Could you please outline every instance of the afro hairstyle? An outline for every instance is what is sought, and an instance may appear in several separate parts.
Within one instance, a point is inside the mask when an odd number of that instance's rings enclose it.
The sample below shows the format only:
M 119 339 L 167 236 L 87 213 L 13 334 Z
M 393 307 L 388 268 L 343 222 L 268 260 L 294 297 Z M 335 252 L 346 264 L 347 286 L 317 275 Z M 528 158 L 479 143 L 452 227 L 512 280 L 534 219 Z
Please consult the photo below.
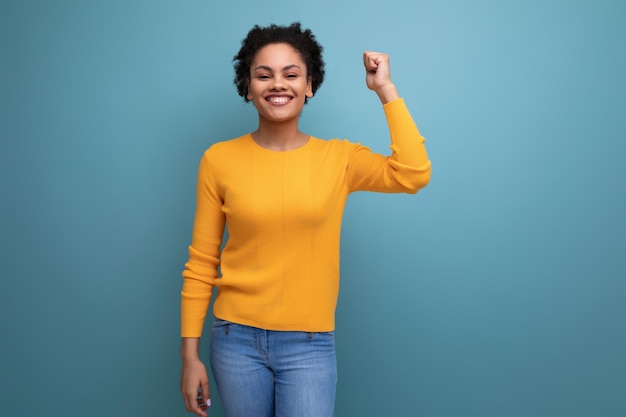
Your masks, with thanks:
M 265 27 L 255 25 L 243 40 L 241 48 L 233 59 L 234 63 L 235 75 L 234 81 L 239 95 L 247 102 L 249 101 L 247 97 L 250 78 L 250 67 L 258 51 L 268 44 L 285 43 L 293 47 L 300 55 L 306 66 L 307 77 L 311 79 L 312 91 L 314 95 L 322 83 L 325 73 L 322 54 L 323 48 L 317 41 L 310 29 L 302 29 L 300 22 L 295 22 L 288 26 L 280 26 L 275 24 Z

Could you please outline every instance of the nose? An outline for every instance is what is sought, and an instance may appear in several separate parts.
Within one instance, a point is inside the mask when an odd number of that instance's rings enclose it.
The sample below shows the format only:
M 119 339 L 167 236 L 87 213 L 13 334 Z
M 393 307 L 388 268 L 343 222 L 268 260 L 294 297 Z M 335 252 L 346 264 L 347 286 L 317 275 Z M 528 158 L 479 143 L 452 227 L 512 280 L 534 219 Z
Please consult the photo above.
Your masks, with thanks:
M 272 78 L 271 90 L 274 91 L 279 91 L 285 89 L 285 85 L 284 80 L 282 76 L 276 76 Z

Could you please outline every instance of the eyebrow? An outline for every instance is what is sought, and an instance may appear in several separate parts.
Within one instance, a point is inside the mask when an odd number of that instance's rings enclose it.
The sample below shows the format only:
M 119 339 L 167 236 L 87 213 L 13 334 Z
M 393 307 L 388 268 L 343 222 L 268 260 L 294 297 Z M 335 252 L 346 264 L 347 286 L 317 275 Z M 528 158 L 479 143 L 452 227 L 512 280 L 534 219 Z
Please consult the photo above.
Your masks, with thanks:
M 271 67 L 264 65 L 260 65 L 256 67 L 255 66 L 254 71 L 262 69 L 262 70 L 266 70 L 272 72 L 273 72 L 273 69 Z M 289 65 L 282 68 L 282 71 L 290 70 L 291 69 L 296 68 L 301 70 L 301 67 L 295 64 L 291 64 L 293 65 Z

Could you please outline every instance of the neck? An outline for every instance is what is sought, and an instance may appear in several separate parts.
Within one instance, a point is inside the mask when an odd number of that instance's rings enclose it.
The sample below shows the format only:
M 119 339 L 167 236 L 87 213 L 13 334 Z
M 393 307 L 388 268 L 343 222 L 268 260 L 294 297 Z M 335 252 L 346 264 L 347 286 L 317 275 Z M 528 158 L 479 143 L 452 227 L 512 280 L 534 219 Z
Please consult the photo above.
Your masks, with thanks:
M 273 122 L 260 119 L 257 130 L 251 134 L 254 141 L 259 145 L 267 149 L 278 151 L 286 151 L 296 149 L 304 145 L 308 140 L 308 135 L 298 130 L 298 118 L 291 121 L 279 122 Z

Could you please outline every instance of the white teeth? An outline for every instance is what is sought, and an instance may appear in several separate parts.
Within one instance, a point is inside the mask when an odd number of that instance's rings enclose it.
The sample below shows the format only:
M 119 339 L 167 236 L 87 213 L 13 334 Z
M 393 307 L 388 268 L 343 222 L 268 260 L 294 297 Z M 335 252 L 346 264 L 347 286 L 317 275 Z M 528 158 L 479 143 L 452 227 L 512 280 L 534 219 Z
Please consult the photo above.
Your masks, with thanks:
M 268 100 L 269 101 L 272 103 L 277 104 L 282 104 L 286 103 L 291 99 L 287 97 L 269 97 Z

